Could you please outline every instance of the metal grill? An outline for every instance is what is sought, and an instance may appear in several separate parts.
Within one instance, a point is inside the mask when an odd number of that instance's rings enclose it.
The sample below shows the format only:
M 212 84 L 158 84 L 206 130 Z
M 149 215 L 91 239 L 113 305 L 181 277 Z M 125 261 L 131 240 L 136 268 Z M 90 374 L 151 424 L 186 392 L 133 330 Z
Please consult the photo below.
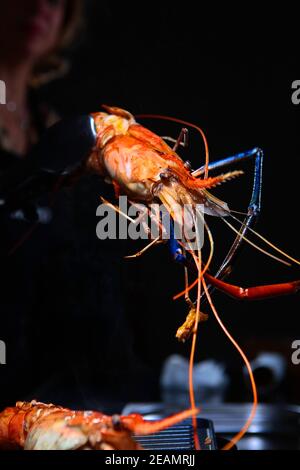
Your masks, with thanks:
M 193 430 L 192 425 L 190 420 L 188 420 L 155 434 L 144 436 L 135 436 L 135 439 L 147 450 L 162 450 L 191 451 L 195 448 L 194 443 Z M 203 419 L 197 419 L 198 434 L 201 450 L 213 450 L 217 448 L 216 444 L 216 440 L 211 421 Z

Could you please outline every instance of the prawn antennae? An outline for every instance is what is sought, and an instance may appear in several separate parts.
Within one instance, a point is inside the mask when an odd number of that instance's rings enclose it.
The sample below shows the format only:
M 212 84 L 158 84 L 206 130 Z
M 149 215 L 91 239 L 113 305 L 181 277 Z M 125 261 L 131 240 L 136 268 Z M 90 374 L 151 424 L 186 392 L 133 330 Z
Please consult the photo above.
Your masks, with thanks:
M 229 443 L 224 446 L 222 450 L 229 450 L 242 438 L 249 428 L 252 422 L 256 412 L 258 402 L 257 391 L 256 385 L 252 369 L 249 361 L 247 357 L 239 345 L 229 332 L 223 323 L 219 316 L 213 303 L 207 287 L 206 283 L 204 279 L 202 279 L 202 283 L 205 291 L 206 296 L 216 319 L 225 334 L 237 350 L 242 358 L 245 364 L 249 374 L 252 390 L 253 398 L 253 402 L 250 414 L 248 417 L 246 422 L 240 431 L 231 439 Z
M 194 124 L 187 121 L 172 117 L 163 115 L 149 114 L 140 114 L 135 116 L 137 117 L 135 118 L 140 118 L 159 119 L 176 122 L 195 129 L 201 134 L 204 143 L 205 151 L 205 159 L 204 174 L 204 178 L 205 180 L 208 176 L 209 156 L 209 152 L 207 140 L 204 131 L 198 126 Z
M 257 250 L 261 252 L 267 256 L 272 258 L 279 262 L 288 266 L 291 266 L 291 264 L 274 255 L 273 255 L 260 247 L 247 238 L 246 236 L 242 234 L 231 224 L 223 217 L 221 217 L 221 220 L 227 225 L 237 234 L 241 236 L 241 238 Z
M 282 250 L 263 236 L 259 233 L 249 226 L 247 226 L 248 230 L 255 235 L 269 246 L 282 255 L 288 259 L 296 264 L 300 265 L 300 261 L 294 258 Z M 256 249 L 264 253 L 265 255 L 270 257 L 281 263 L 291 267 L 291 264 L 279 258 L 264 250 L 248 239 L 236 229 L 223 217 L 220 218 L 236 233 L 240 234 L 241 238 L 242 238 Z M 239 213 L 238 211 L 226 210 L 219 204 L 214 199 L 214 204 L 226 211 L 229 216 L 234 220 L 238 222 L 243 228 L 247 225 L 243 221 L 239 220 L 240 219 L 236 217 L 231 213 Z
M 196 343 L 197 339 L 198 327 L 200 312 L 201 286 L 201 276 L 203 275 L 201 271 L 201 250 L 199 242 L 199 236 L 198 231 L 197 224 L 195 223 L 198 257 L 196 257 L 193 250 L 191 252 L 195 262 L 198 272 L 198 284 L 196 305 L 196 309 L 195 322 L 193 332 L 191 349 L 189 363 L 189 391 L 191 407 L 192 409 L 196 408 L 194 388 L 193 377 L 194 359 L 195 355 Z M 198 435 L 197 430 L 197 424 L 196 415 L 192 419 L 195 448 L 195 449 L 200 451 L 200 444 Z
M 189 363 L 189 388 L 191 407 L 194 408 L 196 407 L 194 390 L 193 379 L 193 373 L 194 361 L 196 345 L 200 313 L 201 287 L 201 281 L 203 277 L 205 271 L 208 267 L 212 258 L 214 249 L 214 244 L 212 235 L 208 227 L 205 222 L 200 211 L 200 214 L 204 223 L 209 236 L 210 246 L 210 255 L 207 263 L 203 271 L 201 269 L 201 248 L 199 242 L 199 236 L 197 224 L 195 222 L 196 237 L 198 256 L 197 258 L 193 250 L 191 250 L 191 253 L 195 262 L 198 272 L 198 276 L 197 280 L 198 284 L 195 321 L 193 332 L 191 349 Z M 194 441 L 196 450 L 200 449 L 200 445 L 197 430 L 197 423 L 195 415 L 193 419 Z M 184 294 L 187 294 L 188 290 L 187 285 Z
M 255 235 L 269 246 L 279 253 L 284 256 L 288 259 L 296 264 L 300 265 L 300 261 L 294 258 L 282 250 L 263 236 L 259 233 L 250 227 L 248 227 L 248 230 Z M 244 222 L 243 222 L 236 217 L 229 213 L 231 217 L 232 218 L 243 226 L 245 225 Z

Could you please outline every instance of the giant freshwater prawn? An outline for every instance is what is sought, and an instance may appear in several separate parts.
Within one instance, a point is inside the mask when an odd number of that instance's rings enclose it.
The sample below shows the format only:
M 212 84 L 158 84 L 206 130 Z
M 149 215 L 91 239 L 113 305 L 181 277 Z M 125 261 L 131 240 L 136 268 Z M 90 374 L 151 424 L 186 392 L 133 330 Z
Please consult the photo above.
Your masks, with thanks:
M 253 406 L 247 421 L 241 430 L 225 448 L 230 449 L 245 434 L 253 419 L 258 402 L 255 382 L 249 361 L 241 348 L 223 323 L 213 303 L 210 292 L 210 287 L 214 287 L 233 297 L 250 300 L 267 298 L 297 292 L 300 287 L 300 281 L 246 288 L 225 283 L 224 278 L 229 272 L 242 241 L 247 243 L 264 254 L 285 265 L 300 264 L 298 260 L 289 255 L 266 239 L 252 228 L 253 222 L 260 209 L 262 158 L 262 151 L 258 149 L 231 157 L 210 165 L 208 145 L 204 132 L 196 125 L 176 118 L 156 115 L 139 115 L 139 119 L 158 119 L 176 122 L 188 128 L 194 128 L 202 135 L 205 148 L 205 164 L 196 171 L 192 171 L 189 163 L 182 160 L 176 150 L 183 145 L 187 130 L 183 128 L 177 140 L 168 137 L 162 138 L 136 122 L 132 114 L 119 108 L 104 106 L 106 112 L 94 113 L 94 117 L 98 138 L 96 147 L 88 162 L 88 166 L 114 185 L 116 195 L 126 194 L 132 204 L 143 202 L 147 204 L 158 200 L 163 204 L 173 219 L 174 224 L 181 225 L 187 222 L 182 216 L 182 212 L 185 207 L 189 208 L 188 224 L 194 228 L 196 237 L 196 246 L 187 239 L 180 241 L 171 240 L 174 258 L 185 266 L 185 288 L 174 299 L 184 296 L 189 306 L 189 313 L 184 324 L 177 331 L 177 339 L 184 341 L 192 335 L 189 374 L 189 384 L 191 408 L 196 410 L 193 382 L 193 365 L 199 321 L 206 319 L 206 315 L 200 312 L 201 299 L 205 296 L 218 323 L 241 356 L 248 370 L 253 394 Z M 255 173 L 252 197 L 246 219 L 242 221 L 236 216 L 237 212 L 229 209 L 227 204 L 211 194 L 208 190 L 233 178 L 240 176 L 244 172 L 236 170 L 216 176 L 209 176 L 210 167 L 214 170 L 249 158 L 255 158 Z M 236 235 L 235 242 L 216 275 L 212 276 L 208 271 L 213 257 L 214 249 L 214 238 L 199 208 L 199 204 L 204 208 L 204 213 L 219 217 Z M 200 215 L 207 235 L 210 247 L 208 259 L 203 260 L 200 235 L 197 231 L 197 219 Z M 189 274 L 192 264 L 197 273 L 195 281 L 189 284 Z M 200 448 L 196 428 L 196 416 L 193 416 L 194 434 L 196 448 Z M 156 239 L 134 256 L 138 256 L 161 240 Z M 190 292 L 195 286 L 197 290 L 195 301 L 190 300 Z M 249 237 L 248 233 L 256 237 L 264 246 L 259 245 Z M 167 145 L 166 140 L 174 141 L 174 148 Z M 238 229 L 227 219 L 231 219 L 240 225 Z M 115 210 L 120 212 L 119 208 L 115 206 Z M 268 246 L 273 252 L 267 251 Z
M 203 301 L 207 301 L 220 327 L 239 353 L 247 368 L 251 384 L 253 397 L 252 409 L 244 426 L 223 449 L 228 450 L 236 444 L 247 431 L 254 417 L 258 401 L 254 376 L 247 356 L 225 326 L 213 303 L 210 289 L 215 288 L 237 299 L 255 300 L 295 293 L 300 289 L 300 280 L 290 282 L 245 288 L 227 283 L 224 279 L 230 273 L 241 244 L 245 242 L 264 254 L 285 265 L 300 264 L 298 260 L 283 251 L 253 229 L 254 222 L 260 210 L 262 166 L 263 154 L 258 148 L 210 164 L 208 146 L 204 132 L 195 124 L 171 117 L 154 115 L 139 115 L 139 119 L 156 119 L 173 121 L 184 126 L 178 138 L 160 137 L 137 122 L 132 114 L 120 108 L 104 106 L 105 112 L 92 113 L 97 133 L 97 141 L 92 153 L 86 162 L 85 171 L 96 173 L 114 186 L 116 196 L 126 195 L 133 206 L 143 203 L 148 209 L 153 202 L 161 202 L 171 217 L 174 227 L 193 229 L 194 241 L 185 236 L 186 231 L 182 229 L 183 239 L 177 240 L 172 230 L 169 242 L 174 260 L 183 265 L 185 285 L 183 290 L 174 296 L 174 300 L 184 297 L 189 309 L 185 322 L 177 331 L 177 339 L 184 342 L 191 337 L 191 347 L 189 367 L 189 388 L 191 409 L 150 427 L 146 422 L 138 426 L 144 434 L 151 433 L 189 417 L 193 419 L 195 449 L 200 449 L 197 431 L 196 407 L 193 383 L 193 368 L 199 322 L 208 319 L 201 309 Z M 98 436 L 109 428 L 118 436 L 118 428 L 110 418 L 93 418 L 64 409 L 59 409 L 60 429 L 55 424 L 57 409 L 52 405 L 34 404 L 21 404 L 0 415 L 0 439 L 2 423 L 2 433 L 9 441 L 8 422 L 15 421 L 22 422 L 29 416 L 38 437 L 43 431 L 43 439 L 48 439 L 47 427 L 51 427 L 61 439 L 70 438 L 69 417 L 75 417 L 83 444 L 95 448 L 105 448 L 106 441 Z M 255 163 L 254 181 L 251 201 L 244 219 L 237 217 L 239 213 L 229 208 L 227 204 L 209 192 L 214 187 L 241 175 L 243 171 L 235 170 L 211 177 L 208 172 L 252 158 Z M 205 214 L 217 217 L 235 233 L 236 239 L 214 277 L 209 270 L 214 254 L 214 239 L 208 224 L 204 218 Z M 185 144 L 187 128 L 193 128 L 201 134 L 205 148 L 205 163 L 197 170 L 193 171 L 189 162 L 184 162 L 178 153 L 178 149 Z M 209 242 L 208 258 L 204 259 L 198 222 L 200 218 Z M 156 244 L 162 241 L 159 235 L 143 249 L 131 257 L 139 256 Z M 117 206 L 101 198 L 105 203 L 126 217 Z M 36 418 L 41 409 L 45 410 L 45 420 L 40 421 Z M 159 228 L 163 229 L 159 211 L 155 222 Z M 194 301 L 190 297 L 194 287 L 196 291 Z M 118 441 L 113 448 L 125 448 Z M 123 430 L 130 431 L 128 424 L 123 424 Z M 189 277 L 195 273 L 195 279 L 190 284 Z M 30 448 L 40 448 L 35 441 Z M 173 149 L 168 145 L 168 141 L 174 141 Z M 27 442 L 36 434 L 30 432 Z M 138 427 L 135 423 L 131 430 L 137 431 Z M 75 448 L 71 441 L 68 448 Z M 95 445 L 95 435 L 99 438 Z M 50 409 L 51 418 L 47 418 Z

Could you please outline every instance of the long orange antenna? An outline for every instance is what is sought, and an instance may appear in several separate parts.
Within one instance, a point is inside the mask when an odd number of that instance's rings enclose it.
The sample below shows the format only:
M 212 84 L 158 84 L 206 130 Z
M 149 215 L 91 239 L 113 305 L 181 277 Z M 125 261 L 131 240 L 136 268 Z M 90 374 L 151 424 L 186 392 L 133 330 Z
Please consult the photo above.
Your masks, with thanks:
M 191 408 L 196 409 L 195 395 L 194 391 L 193 376 L 194 361 L 196 344 L 200 311 L 201 286 L 201 277 L 200 279 L 201 271 L 201 254 L 200 252 L 198 260 L 193 253 L 195 261 L 199 273 L 198 284 L 197 300 L 196 307 L 195 324 L 193 332 L 191 349 L 189 363 L 189 391 Z M 197 420 L 195 415 L 192 418 L 193 429 L 195 448 L 196 450 L 200 450 L 200 444 L 197 429 Z
M 253 402 L 251 411 L 249 416 L 246 422 L 240 431 L 233 437 L 229 443 L 224 446 L 222 450 L 229 450 L 242 438 L 249 428 L 252 422 L 256 412 L 258 402 L 257 391 L 256 385 L 252 369 L 249 361 L 247 357 L 239 345 L 229 332 L 223 323 L 219 316 L 213 303 L 207 287 L 206 283 L 204 279 L 202 279 L 202 283 L 209 303 L 217 321 L 226 335 L 240 354 L 245 364 L 248 371 L 252 389 L 253 397 Z
M 199 242 L 199 236 L 197 228 L 197 224 L 195 224 L 196 233 L 196 237 L 198 257 L 195 254 L 193 250 L 190 250 L 196 265 L 198 273 L 198 288 L 197 293 L 196 308 L 195 323 L 193 331 L 192 342 L 189 364 L 189 390 L 191 407 L 192 409 L 196 408 L 194 388 L 193 379 L 193 375 L 194 361 L 196 345 L 200 312 L 201 288 L 201 280 L 203 276 L 203 272 L 201 270 L 202 259 L 201 258 L 201 248 Z M 200 444 L 197 429 L 197 424 L 196 415 L 192 418 L 195 449 L 200 451 Z M 212 236 L 210 231 L 203 218 L 203 220 L 205 225 L 208 233 L 211 246 L 211 255 L 207 264 L 207 268 L 213 255 L 213 251 L 214 245 Z
M 207 140 L 204 131 L 198 126 L 194 124 L 187 121 L 176 118 L 163 115 L 149 114 L 140 114 L 135 116 L 136 118 L 147 119 L 159 119 L 176 122 L 195 129 L 201 134 L 204 143 L 205 149 L 205 163 L 204 178 L 206 179 L 208 176 L 209 156 L 209 152 Z
M 210 255 L 205 267 L 203 271 L 201 269 L 202 262 L 201 255 L 201 248 L 199 244 L 199 235 L 197 229 L 197 224 L 195 224 L 196 231 L 196 235 L 198 258 L 195 254 L 193 249 L 190 250 L 198 271 L 198 275 L 197 279 L 198 287 L 196 305 L 196 310 L 195 321 L 192 338 L 192 342 L 190 355 L 189 362 L 189 391 L 191 408 L 196 409 L 195 395 L 194 391 L 193 376 L 194 361 L 197 338 L 198 328 L 200 313 L 201 287 L 201 280 L 203 277 L 204 272 L 208 269 L 210 263 L 213 256 L 214 247 L 214 243 L 212 235 L 203 217 L 203 221 L 209 237 L 210 245 Z M 192 419 L 194 440 L 196 450 L 200 450 L 200 444 L 197 429 L 197 420 L 195 415 Z M 187 295 L 188 291 L 188 287 L 186 284 L 184 293 Z M 187 282 L 187 276 L 186 279 Z

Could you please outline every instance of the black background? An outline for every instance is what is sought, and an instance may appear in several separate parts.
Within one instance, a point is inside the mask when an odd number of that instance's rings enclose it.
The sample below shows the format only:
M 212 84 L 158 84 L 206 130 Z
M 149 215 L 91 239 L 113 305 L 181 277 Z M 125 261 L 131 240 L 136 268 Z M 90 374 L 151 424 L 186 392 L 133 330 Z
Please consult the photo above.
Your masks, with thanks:
M 217 8 L 213 15 L 207 16 L 201 9 L 202 5 L 191 1 L 179 6 L 172 2 L 128 4 L 92 1 L 87 3 L 87 19 L 76 46 L 71 54 L 73 66 L 69 77 L 45 88 L 42 95 L 64 115 L 100 110 L 102 103 L 116 105 L 129 110 L 134 114 L 147 113 L 163 114 L 188 120 L 202 126 L 207 136 L 212 160 L 259 146 L 265 151 L 265 157 L 262 213 L 256 229 L 284 249 L 298 258 L 299 170 L 300 138 L 298 130 L 300 108 L 291 103 L 291 83 L 299 77 L 297 42 L 284 31 L 293 29 L 288 21 L 274 24 L 273 20 L 261 18 L 261 11 L 249 11 L 246 7 L 232 15 Z M 188 356 L 190 345 L 177 344 L 174 334 L 187 312 L 183 301 L 172 302 L 172 295 L 183 288 L 183 274 L 181 268 L 173 264 L 166 246 L 158 246 L 138 260 L 122 260 L 123 256 L 139 250 L 141 243 L 112 241 L 104 245 L 112 252 L 112 270 L 116 265 L 120 270 L 120 287 L 123 315 L 113 348 L 118 351 L 113 367 L 122 370 L 122 387 L 116 392 L 120 401 L 135 399 L 159 399 L 157 382 L 162 361 L 168 355 L 175 352 Z M 295 296 L 250 303 L 240 302 L 215 293 L 214 299 L 217 309 L 234 337 L 244 346 L 250 357 L 263 350 L 281 351 L 288 359 L 289 369 L 283 397 L 290 401 L 299 402 L 299 367 L 293 366 L 290 361 L 292 341 L 299 338 L 299 297 Z M 284 267 L 246 246 L 230 279 L 234 283 L 245 286 L 299 279 L 299 269 Z M 225 362 L 233 375 L 240 376 L 242 363 L 210 313 L 210 320 L 200 328 L 197 358 L 215 358 Z M 80 309 L 80 295 L 76 297 L 77 328 L 70 327 L 71 342 L 83 343 L 77 348 L 89 348 L 87 358 L 109 334 L 109 321 L 116 326 L 120 316 L 115 316 L 114 305 L 109 313 L 111 319 L 103 323 L 100 312 L 96 323 Z M 244 176 L 219 188 L 215 193 L 237 210 L 246 210 L 251 190 L 251 165 L 246 165 Z M 216 266 L 235 236 L 219 220 L 209 220 L 216 244 Z M 203 164 L 204 150 L 200 137 L 191 131 L 189 148 L 184 154 L 195 168 Z M 73 318 L 63 319 L 64 311 L 48 312 L 47 320 L 55 338 L 60 336 L 60 322 L 66 325 Z M 177 136 L 181 127 L 163 122 L 144 122 L 159 134 Z M 247 395 L 244 385 L 240 384 L 231 394 L 230 399 L 243 400 Z M 122 368 L 122 358 L 125 350 L 130 350 L 132 371 L 126 376 L 126 365 Z M 67 347 L 60 337 L 55 355 L 55 361 L 68 354 Z M 100 392 L 91 385 L 89 396 L 95 397 Z M 87 359 L 83 367 L 86 371 L 94 366 Z M 97 221 L 96 216 L 88 228 L 94 231 Z M 38 398 L 58 397 L 41 392 Z M 89 342 L 90 330 L 94 329 L 93 344 Z M 58 380 L 54 388 L 61 389 L 65 386 Z M 89 261 L 80 263 L 79 269 L 90 265 Z M 62 394 L 62 399 L 68 403 L 73 400 Z M 83 381 L 80 372 L 76 379 L 79 383 Z M 81 252 L 78 259 L 85 259 L 85 253 Z M 70 281 L 70 291 L 76 285 Z M 98 183 L 93 179 L 94 191 Z M 85 197 L 79 190 L 77 197 Z M 81 287 L 76 283 L 77 295 Z M 95 405 L 92 400 L 84 405 Z M 44 366 L 38 361 L 38 370 Z M 82 221 L 81 230 L 87 228 Z M 96 384 L 101 388 L 100 377 Z M 140 379 L 136 370 L 142 371 Z M 82 297 L 88 291 L 82 289 Z M 89 207 L 90 215 L 95 208 Z

